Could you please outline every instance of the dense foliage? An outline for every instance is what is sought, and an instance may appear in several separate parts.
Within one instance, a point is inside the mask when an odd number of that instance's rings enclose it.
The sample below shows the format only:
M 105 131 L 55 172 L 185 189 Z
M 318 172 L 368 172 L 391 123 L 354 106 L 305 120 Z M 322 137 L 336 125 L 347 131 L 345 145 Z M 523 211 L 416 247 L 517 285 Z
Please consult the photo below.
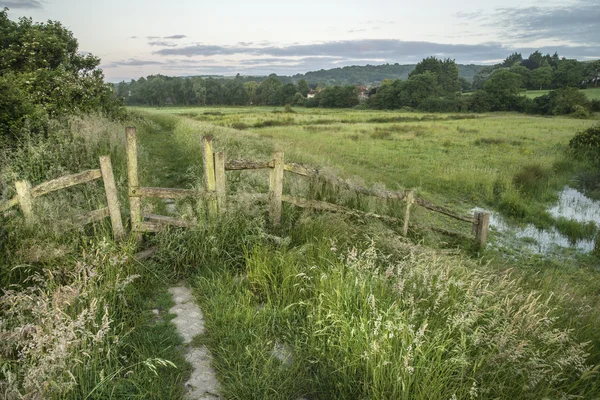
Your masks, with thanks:
M 102 112 L 111 116 L 118 116 L 122 109 L 110 86 L 104 83 L 102 71 L 97 68 L 100 61 L 95 55 L 78 53 L 78 43 L 71 33 L 58 22 L 35 23 L 29 18 L 22 18 L 17 22 L 11 21 L 7 14 L 8 9 L 4 9 L 0 14 L 0 99 L 0 137 L 10 141 L 18 137 L 26 126 L 33 132 L 47 132 L 49 118 L 78 113 Z
M 589 128 L 576 134 L 569 142 L 569 147 L 576 152 L 593 160 L 596 164 L 600 165 L 600 124 L 597 124 Z

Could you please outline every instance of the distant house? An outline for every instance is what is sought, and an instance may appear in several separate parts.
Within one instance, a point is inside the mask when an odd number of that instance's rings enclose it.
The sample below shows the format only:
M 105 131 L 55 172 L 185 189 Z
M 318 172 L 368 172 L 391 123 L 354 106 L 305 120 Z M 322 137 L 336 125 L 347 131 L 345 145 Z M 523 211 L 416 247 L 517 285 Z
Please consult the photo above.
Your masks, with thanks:
M 359 101 L 362 101 L 360 102 L 367 100 L 370 96 L 370 90 L 366 87 L 357 85 L 356 88 L 357 86 L 359 97 Z
M 312 89 L 314 90 L 310 90 L 307 94 L 307 98 L 309 99 L 315 97 L 316 94 L 320 92 L 319 91 Z

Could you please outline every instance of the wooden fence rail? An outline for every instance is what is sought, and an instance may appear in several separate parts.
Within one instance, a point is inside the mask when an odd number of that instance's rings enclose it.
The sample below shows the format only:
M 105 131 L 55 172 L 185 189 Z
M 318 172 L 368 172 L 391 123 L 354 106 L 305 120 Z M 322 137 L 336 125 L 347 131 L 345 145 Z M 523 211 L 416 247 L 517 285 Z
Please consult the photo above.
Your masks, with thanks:
M 75 174 L 60 177 L 40 184 L 34 187 L 27 181 L 19 181 L 15 182 L 16 196 L 10 200 L 0 203 L 0 211 L 5 211 L 13 207 L 18 205 L 22 212 L 26 225 L 30 227 L 34 226 L 36 222 L 36 217 L 34 209 L 34 203 L 36 198 L 53 192 L 100 179 L 103 180 L 107 205 L 106 207 L 77 216 L 74 220 L 75 224 L 84 225 L 93 222 L 97 222 L 110 216 L 113 234 L 116 239 L 120 239 L 125 233 L 123 226 L 115 181 L 111 161 L 109 156 L 101 156 L 99 160 L 100 162 L 100 169 L 90 170 Z

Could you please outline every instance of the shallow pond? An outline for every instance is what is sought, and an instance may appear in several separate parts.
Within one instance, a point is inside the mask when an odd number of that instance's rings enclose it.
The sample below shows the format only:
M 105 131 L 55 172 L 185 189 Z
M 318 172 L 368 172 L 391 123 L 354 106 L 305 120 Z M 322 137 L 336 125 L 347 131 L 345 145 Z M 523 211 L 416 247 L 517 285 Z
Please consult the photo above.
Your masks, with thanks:
M 491 211 L 490 222 L 490 228 L 495 234 L 496 240 L 491 240 L 490 247 L 503 247 L 507 246 L 525 249 L 538 254 L 545 254 L 553 252 L 561 248 L 569 248 L 584 252 L 591 252 L 594 247 L 594 239 L 588 239 L 578 240 L 574 242 L 553 227 L 549 229 L 539 229 L 532 224 L 520 225 L 511 224 L 498 213 Z M 583 223 L 593 222 L 600 228 L 600 201 L 592 200 L 573 188 L 566 187 L 560 192 L 558 202 L 547 211 L 555 218 L 561 217 Z M 481 209 L 475 209 L 473 211 L 489 211 Z

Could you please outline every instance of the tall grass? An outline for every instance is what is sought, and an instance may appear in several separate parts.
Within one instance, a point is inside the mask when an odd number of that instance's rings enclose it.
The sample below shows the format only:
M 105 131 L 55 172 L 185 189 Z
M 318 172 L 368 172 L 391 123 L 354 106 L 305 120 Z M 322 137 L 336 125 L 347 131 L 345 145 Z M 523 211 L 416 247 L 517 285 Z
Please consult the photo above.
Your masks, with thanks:
M 0 216 L 0 397 L 10 399 L 33 398 L 56 399 L 151 398 L 179 398 L 183 396 L 182 382 L 188 372 L 187 364 L 178 350 L 180 342 L 166 312 L 171 303 L 165 289 L 173 275 L 167 267 L 157 264 L 134 261 L 137 243 L 127 240 L 117 244 L 112 240 L 109 221 L 80 228 L 66 222 L 78 212 L 106 206 L 102 184 L 91 183 L 37 198 L 35 202 L 36 221 L 32 229 L 24 227 L 19 212 L 14 209 Z M 99 167 L 98 155 L 111 154 L 123 209 L 126 216 L 126 181 L 123 144 L 124 126 L 96 117 L 71 119 L 68 125 L 57 124 L 46 137 L 30 137 L 17 148 L 4 151 L 0 168 L 4 200 L 13 196 L 13 180 L 26 178 L 34 185 L 65 174 Z M 151 308 L 161 309 L 159 319 L 151 312 Z
M 202 340 L 212 350 L 225 397 L 287 399 L 302 396 L 317 399 L 395 398 L 418 399 L 479 398 L 592 398 L 600 393 L 593 363 L 599 360 L 599 347 L 572 330 L 572 324 L 598 322 L 595 311 L 564 319 L 564 313 L 579 304 L 566 294 L 558 294 L 542 288 L 533 291 L 515 272 L 492 272 L 484 266 L 460 257 L 443 255 L 408 243 L 375 225 L 360 226 L 339 217 L 306 215 L 284 227 L 283 240 L 271 240 L 260 218 L 233 214 L 221 224 L 160 236 L 162 261 L 195 269 L 194 287 L 206 317 L 208 333 Z M 283 363 L 272 354 L 280 347 L 291 349 L 291 363 Z

